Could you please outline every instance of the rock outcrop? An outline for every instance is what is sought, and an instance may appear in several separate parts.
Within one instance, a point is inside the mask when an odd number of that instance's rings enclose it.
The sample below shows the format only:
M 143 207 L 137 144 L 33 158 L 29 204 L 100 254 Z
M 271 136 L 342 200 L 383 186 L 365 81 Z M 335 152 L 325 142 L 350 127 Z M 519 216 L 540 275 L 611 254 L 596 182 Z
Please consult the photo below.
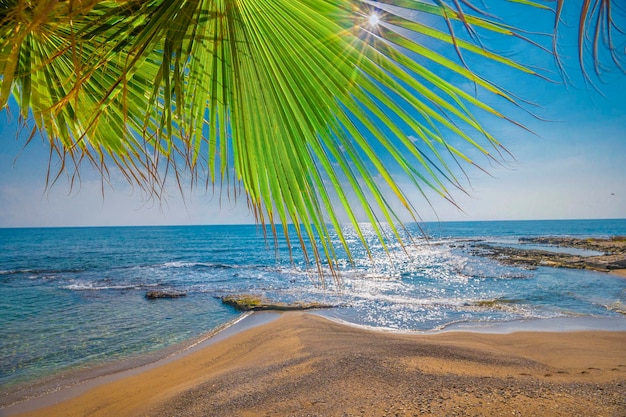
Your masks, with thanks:
M 562 237 L 544 237 L 520 238 L 520 243 L 529 243 L 549 245 L 584 249 L 598 251 L 607 254 L 623 254 L 626 250 L 626 236 L 614 236 L 607 239 L 599 238 L 584 238 Z
M 146 292 L 145 298 L 150 300 L 161 299 L 167 299 L 185 297 L 187 294 L 184 292 L 173 290 L 162 289 L 160 290 L 151 290 Z
M 263 298 L 252 295 L 233 295 L 220 297 L 221 300 L 224 304 L 229 305 L 240 311 L 270 311 L 268 310 L 279 311 L 304 310 L 329 308 L 333 308 L 336 306 L 323 304 L 315 302 L 306 303 L 306 302 L 285 303 L 279 302 L 272 302 Z
M 473 253 L 478 255 L 485 256 L 506 264 L 519 265 L 531 268 L 543 266 L 582 269 L 586 269 L 606 272 L 619 269 L 626 269 L 626 237 L 619 236 L 606 239 L 592 238 L 586 239 L 566 237 L 552 237 L 524 238 L 520 239 L 520 243 L 527 243 L 551 245 L 591 250 L 602 252 L 602 255 L 584 256 L 558 252 L 533 249 L 502 247 L 482 243 L 473 245 Z

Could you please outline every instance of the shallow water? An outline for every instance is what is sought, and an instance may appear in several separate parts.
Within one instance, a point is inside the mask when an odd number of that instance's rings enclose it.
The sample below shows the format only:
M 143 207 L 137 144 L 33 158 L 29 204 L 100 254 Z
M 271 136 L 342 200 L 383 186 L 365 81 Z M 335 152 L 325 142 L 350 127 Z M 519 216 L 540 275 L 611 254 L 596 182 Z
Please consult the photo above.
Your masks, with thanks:
M 554 235 L 606 237 L 626 233 L 626 220 L 511 222 L 471 222 L 422 224 L 430 239 L 418 238 L 404 250 L 393 244 L 388 256 L 379 244 L 372 243 L 373 264 L 357 244 L 356 236 L 347 236 L 355 248 L 353 266 L 344 258 L 339 284 L 330 278 L 322 286 L 315 272 L 307 269 L 299 251 L 295 250 L 292 264 L 283 241 L 276 252 L 256 226 L 126 227 L 105 228 L 0 229 L 0 388 L 69 369 L 131 357 L 194 338 L 235 318 L 240 314 L 216 299 L 222 295 L 252 292 L 276 301 L 305 300 L 336 304 L 340 307 L 324 312 L 326 316 L 358 324 L 387 329 L 427 331 L 454 325 L 503 323 L 519 320 L 583 317 L 625 320 L 626 279 L 590 271 L 543 268 L 532 270 L 508 266 L 469 254 L 472 241 L 515 241 L 519 237 Z M 147 290 L 164 288 L 187 292 L 184 298 L 149 301 L 144 297 Z

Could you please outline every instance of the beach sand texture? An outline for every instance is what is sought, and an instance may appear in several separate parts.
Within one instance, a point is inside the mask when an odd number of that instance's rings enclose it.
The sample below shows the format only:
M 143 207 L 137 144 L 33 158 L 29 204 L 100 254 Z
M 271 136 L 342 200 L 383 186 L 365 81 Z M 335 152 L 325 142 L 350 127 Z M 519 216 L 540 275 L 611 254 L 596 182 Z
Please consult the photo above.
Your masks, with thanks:
M 248 329 L 168 363 L 125 378 L 99 385 L 77 397 L 27 414 L 33 416 L 411 416 L 419 415 L 450 416 L 626 416 L 626 332 L 520 332 L 509 334 L 487 334 L 452 332 L 424 335 L 371 331 L 336 323 L 312 314 L 289 312 L 268 323 Z

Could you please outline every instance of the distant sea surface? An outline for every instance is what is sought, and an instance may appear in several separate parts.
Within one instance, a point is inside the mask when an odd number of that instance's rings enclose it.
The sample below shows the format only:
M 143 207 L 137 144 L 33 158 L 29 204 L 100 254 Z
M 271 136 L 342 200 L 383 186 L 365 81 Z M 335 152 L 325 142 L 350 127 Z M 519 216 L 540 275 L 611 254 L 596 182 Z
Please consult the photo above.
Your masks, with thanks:
M 420 226 L 429 238 L 425 240 L 417 225 L 413 226 L 414 241 L 404 249 L 392 244 L 387 255 L 370 230 L 366 230 L 372 243 L 372 261 L 359 246 L 357 237 L 348 233 L 348 242 L 355 247 L 352 267 L 344 255 L 338 255 L 344 267 L 338 283 L 328 277 L 322 286 L 314 268 L 306 267 L 300 248 L 294 248 L 292 261 L 282 239 L 275 250 L 271 237 L 267 242 L 257 226 L 217 226 L 0 229 L 0 393 L 11 386 L 63 372 L 146 354 L 199 336 L 237 318 L 241 314 L 222 304 L 218 297 L 231 294 L 254 293 L 276 301 L 317 301 L 340 306 L 324 313 L 332 318 L 371 327 L 399 330 L 429 331 L 460 323 L 470 325 L 536 319 L 583 317 L 626 320 L 626 279 L 598 272 L 541 267 L 534 270 L 508 266 L 471 254 L 470 247 L 474 240 L 503 245 L 518 245 L 518 237 L 547 236 L 605 237 L 626 234 L 626 220 L 584 220 L 576 221 L 526 221 L 426 223 Z M 159 288 L 186 292 L 186 298 L 146 300 L 145 292 Z

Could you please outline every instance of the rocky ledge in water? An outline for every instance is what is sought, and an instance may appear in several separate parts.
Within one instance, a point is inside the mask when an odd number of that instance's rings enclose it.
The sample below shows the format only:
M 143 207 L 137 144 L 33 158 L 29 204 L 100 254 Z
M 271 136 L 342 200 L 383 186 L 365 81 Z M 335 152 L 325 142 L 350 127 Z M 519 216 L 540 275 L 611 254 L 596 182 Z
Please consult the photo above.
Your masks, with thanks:
M 616 236 L 607 239 L 595 238 L 549 237 L 525 238 L 520 239 L 520 243 L 530 243 L 591 250 L 603 252 L 601 255 L 585 256 L 542 250 L 493 246 L 486 244 L 475 244 L 473 253 L 478 255 L 485 256 L 506 264 L 525 266 L 531 268 L 542 266 L 585 269 L 607 272 L 620 269 L 626 269 L 626 236 Z
M 562 237 L 545 237 L 523 238 L 519 239 L 520 243 L 526 243 L 550 245 L 583 249 L 603 252 L 606 254 L 624 254 L 626 251 L 626 236 L 614 236 L 609 238 L 584 238 Z
M 240 311 L 266 311 L 270 310 L 277 311 L 305 310 L 316 309 L 333 308 L 336 306 L 312 302 L 308 303 L 304 302 L 285 303 L 281 302 L 271 302 L 263 298 L 252 295 L 235 295 L 219 297 L 224 304 L 229 305 Z
M 173 290 L 152 290 L 145 293 L 145 298 L 150 300 L 176 298 L 185 297 L 187 294 L 184 292 Z

